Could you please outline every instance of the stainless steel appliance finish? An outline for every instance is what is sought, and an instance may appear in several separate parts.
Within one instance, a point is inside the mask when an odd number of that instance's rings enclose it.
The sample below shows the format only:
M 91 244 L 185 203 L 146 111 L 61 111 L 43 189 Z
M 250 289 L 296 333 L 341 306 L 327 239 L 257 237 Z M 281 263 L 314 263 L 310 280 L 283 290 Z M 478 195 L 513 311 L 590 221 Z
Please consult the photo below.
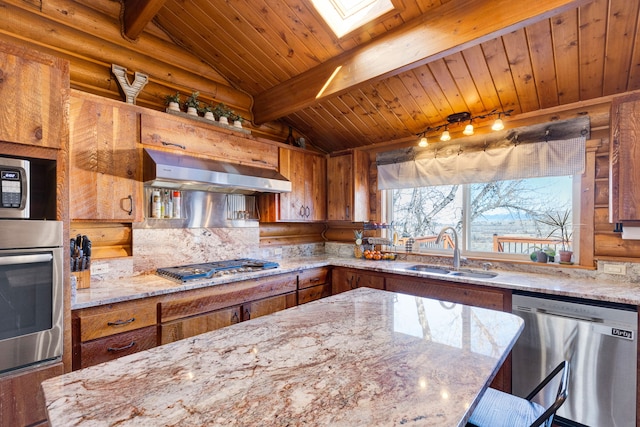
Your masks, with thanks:
M 50 360 L 58 359 L 62 356 L 63 338 L 63 274 L 62 223 L 57 221 L 0 220 L 0 373 Z
M 620 427 L 636 425 L 637 321 L 637 313 L 634 307 L 618 304 L 591 305 L 582 300 L 559 298 L 540 298 L 535 296 L 513 294 L 513 313 L 522 317 L 526 323 L 523 332 L 513 349 L 513 394 L 521 396 L 527 395 L 561 360 L 569 360 L 571 365 L 570 385 L 568 398 L 557 414 L 559 425 L 576 425 Z M 544 396 L 552 401 L 555 396 Z
M 0 157 L 0 218 L 29 218 L 30 212 L 30 199 L 29 195 L 30 183 L 30 162 L 27 160 Z
M 143 180 L 146 185 L 179 190 L 197 190 L 217 192 L 252 194 L 262 192 L 279 193 L 292 191 L 291 182 L 275 170 L 258 168 L 246 165 L 236 165 L 208 159 L 148 149 L 144 149 L 143 168 Z

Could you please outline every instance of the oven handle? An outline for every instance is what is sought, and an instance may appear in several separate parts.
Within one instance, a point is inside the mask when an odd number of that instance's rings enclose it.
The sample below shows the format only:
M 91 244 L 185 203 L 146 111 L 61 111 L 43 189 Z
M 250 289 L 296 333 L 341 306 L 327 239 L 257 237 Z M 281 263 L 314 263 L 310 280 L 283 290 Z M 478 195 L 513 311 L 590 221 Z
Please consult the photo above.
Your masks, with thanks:
M 49 262 L 53 259 L 53 255 L 49 253 L 45 254 L 30 254 L 20 255 L 6 256 L 0 257 L 0 265 L 10 265 L 27 264 L 34 263 Z

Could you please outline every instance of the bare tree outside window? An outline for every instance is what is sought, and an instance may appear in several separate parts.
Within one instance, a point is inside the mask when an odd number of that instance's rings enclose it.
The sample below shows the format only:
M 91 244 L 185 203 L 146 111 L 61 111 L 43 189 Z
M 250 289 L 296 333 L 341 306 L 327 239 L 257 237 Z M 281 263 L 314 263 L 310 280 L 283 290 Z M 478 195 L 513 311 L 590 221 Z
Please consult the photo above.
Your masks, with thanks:
M 422 250 L 434 247 L 433 239 L 444 226 L 452 226 L 461 234 L 467 227 L 470 236 L 466 250 L 484 252 L 493 252 L 528 253 L 535 245 L 546 244 L 556 245 L 548 237 L 551 230 L 538 220 L 550 212 L 571 210 L 572 201 L 572 177 L 553 177 L 494 182 L 468 185 L 468 197 L 465 201 L 464 185 L 454 185 L 393 190 L 393 211 L 392 216 L 395 231 L 402 237 L 414 237 Z M 463 211 L 468 208 L 467 222 L 465 225 Z

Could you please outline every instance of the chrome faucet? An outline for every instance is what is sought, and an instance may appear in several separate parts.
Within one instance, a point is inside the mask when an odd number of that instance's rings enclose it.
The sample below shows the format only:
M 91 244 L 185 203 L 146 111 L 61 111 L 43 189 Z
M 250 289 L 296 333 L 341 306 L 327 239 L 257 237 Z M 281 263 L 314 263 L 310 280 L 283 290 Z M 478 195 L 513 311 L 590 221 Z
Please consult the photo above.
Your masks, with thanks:
M 436 244 L 440 244 L 445 232 L 449 230 L 453 233 L 454 239 L 453 262 L 453 267 L 456 271 L 460 266 L 460 253 L 459 246 L 458 235 L 456 231 L 453 227 L 447 226 L 442 229 L 439 233 L 435 242 Z

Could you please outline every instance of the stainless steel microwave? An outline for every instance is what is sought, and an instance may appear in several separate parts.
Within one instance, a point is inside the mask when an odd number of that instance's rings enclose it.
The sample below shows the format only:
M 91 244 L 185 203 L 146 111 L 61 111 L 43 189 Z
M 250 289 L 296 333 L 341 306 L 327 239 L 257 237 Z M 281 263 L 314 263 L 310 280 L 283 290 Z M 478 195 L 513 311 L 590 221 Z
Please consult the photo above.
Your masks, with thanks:
M 30 173 L 30 162 L 27 160 L 0 157 L 0 218 L 29 218 L 30 212 L 30 183 L 29 179 Z
M 63 346 L 63 273 L 62 222 L 56 221 L 11 220 L 3 218 L 0 222 L 0 374 L 24 367 L 61 358 Z

